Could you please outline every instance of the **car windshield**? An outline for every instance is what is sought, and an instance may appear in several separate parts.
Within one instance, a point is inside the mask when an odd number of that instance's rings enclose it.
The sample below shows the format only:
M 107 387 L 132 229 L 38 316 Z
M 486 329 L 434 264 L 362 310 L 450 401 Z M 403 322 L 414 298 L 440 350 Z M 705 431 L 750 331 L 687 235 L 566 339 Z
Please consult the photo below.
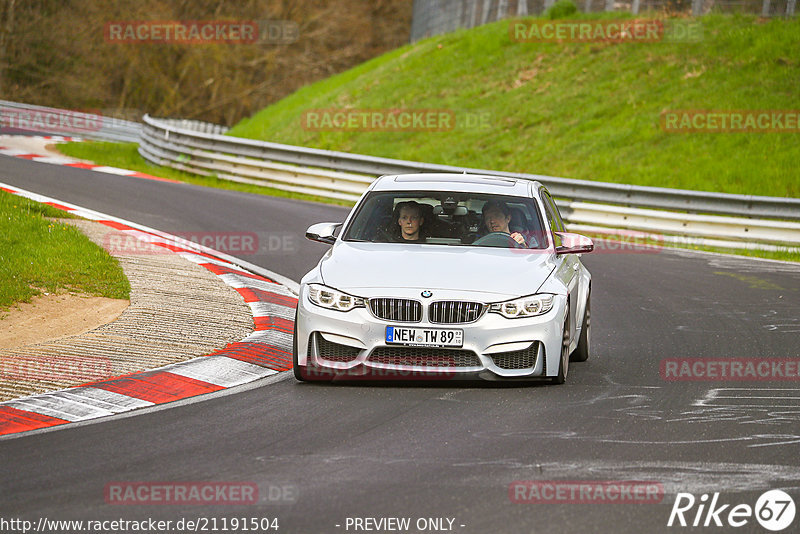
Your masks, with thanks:
M 547 242 L 538 209 L 532 199 L 512 196 L 493 195 L 484 193 L 418 192 L 373 192 L 364 199 L 343 235 L 343 240 L 382 243 L 419 243 L 428 245 L 521 248 L 546 248 Z

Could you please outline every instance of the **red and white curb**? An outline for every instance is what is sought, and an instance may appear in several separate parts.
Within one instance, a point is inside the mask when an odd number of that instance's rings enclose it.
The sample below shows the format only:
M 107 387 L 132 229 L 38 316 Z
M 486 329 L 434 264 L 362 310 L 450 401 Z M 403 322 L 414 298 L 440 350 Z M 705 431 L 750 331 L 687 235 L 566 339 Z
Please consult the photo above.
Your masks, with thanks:
M 78 161 L 76 159 L 65 156 L 59 156 L 40 154 L 38 150 L 33 152 L 25 148 L 0 146 L 0 155 L 5 155 L 42 163 L 52 164 L 110 174 L 174 183 L 181 183 L 179 181 L 155 176 L 136 171 Z M 41 140 L 53 143 L 63 142 L 82 141 L 82 139 L 77 137 L 51 136 L 9 136 L 14 143 L 7 144 L 15 144 L 19 141 Z
M 240 385 L 292 368 L 291 350 L 297 283 L 248 263 L 248 270 L 241 267 L 242 262 L 227 255 L 188 241 L 144 226 L 0 183 L 0 190 L 44 203 L 105 225 L 155 246 L 161 246 L 211 271 L 242 295 L 251 308 L 255 327 L 252 334 L 213 353 L 190 360 L 142 372 L 120 376 L 48 393 L 40 394 L 0 403 L 0 436 L 50 427 L 112 415 L 140 408 L 162 404 Z

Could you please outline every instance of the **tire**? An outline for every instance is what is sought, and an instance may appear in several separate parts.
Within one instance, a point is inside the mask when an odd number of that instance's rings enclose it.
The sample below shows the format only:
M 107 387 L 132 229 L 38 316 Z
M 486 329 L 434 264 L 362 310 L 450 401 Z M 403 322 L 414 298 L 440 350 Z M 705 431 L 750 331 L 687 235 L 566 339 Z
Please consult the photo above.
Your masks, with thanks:
M 559 359 L 559 363 L 558 374 L 551 379 L 553 384 L 559 385 L 564 384 L 568 375 L 570 355 L 569 354 L 570 335 L 569 328 L 569 307 L 568 307 L 563 329 L 561 353 Z
M 587 361 L 590 355 L 591 321 L 591 308 L 590 304 L 591 288 L 587 297 L 585 312 L 578 344 L 571 356 L 571 361 L 582 362 Z

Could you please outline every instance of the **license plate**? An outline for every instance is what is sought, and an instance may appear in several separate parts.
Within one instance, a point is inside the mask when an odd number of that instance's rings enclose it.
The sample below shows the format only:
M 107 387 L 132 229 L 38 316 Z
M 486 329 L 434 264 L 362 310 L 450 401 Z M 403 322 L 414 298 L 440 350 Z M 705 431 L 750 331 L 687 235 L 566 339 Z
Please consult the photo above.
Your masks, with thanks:
M 450 347 L 461 347 L 463 344 L 463 330 L 451 329 L 411 328 L 406 327 L 386 326 L 386 344 L 393 344 L 411 346 Z

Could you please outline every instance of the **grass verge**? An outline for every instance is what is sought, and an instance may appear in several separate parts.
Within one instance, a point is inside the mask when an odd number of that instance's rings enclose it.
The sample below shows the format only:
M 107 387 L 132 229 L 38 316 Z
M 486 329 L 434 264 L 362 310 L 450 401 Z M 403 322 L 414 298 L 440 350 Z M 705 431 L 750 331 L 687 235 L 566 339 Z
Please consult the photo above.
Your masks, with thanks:
M 91 241 L 76 228 L 64 223 L 46 219 L 51 218 L 73 218 L 64 211 L 5 192 L 0 192 L 0 310 L 5 310 L 17 302 L 26 302 L 43 291 L 54 292 L 61 290 L 79 291 L 90 295 L 121 299 L 129 299 L 130 286 L 117 261 L 103 249 Z
M 509 37 L 510 20 L 438 36 L 395 50 L 348 71 L 303 88 L 232 127 L 229 135 L 296 145 L 432 163 L 648 186 L 770 196 L 800 197 L 796 168 L 800 155 L 800 133 L 756 132 L 752 133 L 668 132 L 661 126 L 661 112 L 682 110 L 735 111 L 782 110 L 800 114 L 800 17 L 763 19 L 739 15 L 708 15 L 698 19 L 677 19 L 701 25 L 703 37 L 695 42 L 518 42 Z M 379 131 L 356 121 L 333 125 L 321 119 L 343 110 L 378 110 L 384 118 L 394 109 L 439 110 L 455 115 L 454 128 L 443 131 Z M 574 19 L 629 18 L 628 14 L 616 12 L 605 14 L 569 14 Z M 662 15 L 642 14 L 639 19 L 657 18 Z

